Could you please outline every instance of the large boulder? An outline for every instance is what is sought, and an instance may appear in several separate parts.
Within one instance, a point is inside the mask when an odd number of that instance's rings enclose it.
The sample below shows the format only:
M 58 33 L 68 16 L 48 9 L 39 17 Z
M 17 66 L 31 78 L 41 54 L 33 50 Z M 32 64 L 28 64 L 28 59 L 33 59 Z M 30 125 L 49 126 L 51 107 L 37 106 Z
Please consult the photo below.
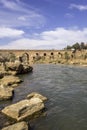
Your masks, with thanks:
M 38 98 L 42 100 L 42 101 L 46 101 L 47 99 L 48 98 L 36 92 L 34 92 L 30 93 L 28 96 L 27 94 L 27 99 L 30 99 L 34 97 L 34 98 Z
M 10 86 L 16 84 L 18 84 L 22 82 L 22 80 L 18 77 L 10 75 L 6 76 L 5 76 L 0 80 L 0 84 L 1 84 L 5 86 Z
M 29 128 L 26 122 L 22 121 L 23 122 L 16 123 L 7 127 L 2 128 L 1 130 L 29 130 Z
M 6 64 L 6 70 L 9 71 L 15 71 L 17 75 L 18 74 L 23 74 L 27 73 L 32 72 L 33 68 L 27 64 L 28 65 L 23 64 L 19 62 L 11 63 L 13 62 L 9 62 L 7 63 Z
M 33 67 L 28 65 L 23 65 L 24 69 L 23 73 L 28 73 L 33 71 Z
M 3 113 L 8 116 L 12 118 L 17 120 L 18 121 L 22 120 L 28 117 L 30 119 L 31 119 L 40 115 L 42 111 L 45 107 L 44 104 L 41 99 L 37 98 L 33 98 L 29 100 L 23 100 L 15 104 L 5 107 L 2 111 L 2 113 Z
M 7 100 L 12 98 L 13 96 L 13 94 L 14 90 L 12 88 L 6 87 L 2 85 L 0 87 L 0 100 Z
M 8 62 L 6 63 L 6 67 L 7 71 L 18 71 L 23 69 L 23 65 L 18 61 L 16 62 Z

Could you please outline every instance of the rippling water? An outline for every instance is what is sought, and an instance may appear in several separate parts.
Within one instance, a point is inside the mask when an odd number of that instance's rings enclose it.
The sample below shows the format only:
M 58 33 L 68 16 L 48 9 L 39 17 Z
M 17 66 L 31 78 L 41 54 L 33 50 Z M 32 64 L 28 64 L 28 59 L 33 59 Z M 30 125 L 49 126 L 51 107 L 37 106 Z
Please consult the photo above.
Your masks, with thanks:
M 25 80 L 24 81 L 20 86 L 15 89 L 15 93 L 14 98 L 12 101 L 4 102 L 4 106 L 2 102 L 0 104 L 0 109 L 4 108 L 3 107 L 12 103 L 14 103 L 21 100 L 22 99 L 26 98 L 27 94 L 34 91 L 39 92 L 45 96 L 49 99 L 46 104 L 47 110 L 47 116 L 45 117 L 41 117 L 32 122 L 33 130 L 87 130 L 87 68 L 85 67 L 68 66 L 62 65 L 55 65 L 51 64 L 49 65 L 34 65 L 34 70 L 32 74 L 22 76 L 21 78 Z M 4 118 L 3 121 L 5 120 Z

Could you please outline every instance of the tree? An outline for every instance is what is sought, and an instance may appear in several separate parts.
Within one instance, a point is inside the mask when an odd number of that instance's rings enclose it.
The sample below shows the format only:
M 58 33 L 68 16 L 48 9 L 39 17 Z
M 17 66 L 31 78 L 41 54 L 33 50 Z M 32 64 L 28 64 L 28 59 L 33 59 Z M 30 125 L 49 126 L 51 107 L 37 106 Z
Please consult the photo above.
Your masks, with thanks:
M 81 49 L 79 43 L 75 43 L 72 47 L 73 48 L 76 50 L 80 50 Z
M 81 42 L 81 46 L 80 44 L 81 49 L 85 49 L 85 43 L 83 42 Z
M 68 44 L 66 49 L 69 50 L 73 47 L 70 46 Z

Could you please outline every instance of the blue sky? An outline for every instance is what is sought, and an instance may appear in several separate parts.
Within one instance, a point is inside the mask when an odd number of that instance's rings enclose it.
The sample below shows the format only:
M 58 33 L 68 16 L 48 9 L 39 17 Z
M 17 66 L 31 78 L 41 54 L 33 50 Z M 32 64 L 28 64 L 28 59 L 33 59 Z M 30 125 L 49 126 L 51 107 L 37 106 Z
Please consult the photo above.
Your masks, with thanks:
M 65 45 L 71 45 L 75 43 L 76 42 L 83 42 L 87 43 L 87 0 L 38 0 L 0 0 L 0 49 L 61 49 L 65 47 L 67 46 Z

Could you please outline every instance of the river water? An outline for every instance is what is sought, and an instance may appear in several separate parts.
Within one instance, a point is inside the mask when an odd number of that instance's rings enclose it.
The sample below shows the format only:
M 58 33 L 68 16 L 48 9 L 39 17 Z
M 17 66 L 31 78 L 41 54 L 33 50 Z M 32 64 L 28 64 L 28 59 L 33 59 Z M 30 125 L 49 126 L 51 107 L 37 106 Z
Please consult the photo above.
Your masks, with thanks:
M 21 78 L 25 81 L 23 83 L 19 85 L 20 86 L 15 89 L 15 94 L 13 100 L 11 101 L 6 102 L 1 102 L 0 105 L 0 109 L 1 109 L 8 105 L 16 102 L 26 98 L 27 95 L 32 92 L 38 92 L 42 94 L 48 98 L 48 100 L 45 105 L 47 109 L 46 111 L 47 115 L 45 117 L 41 117 L 33 121 L 32 126 L 33 130 L 87 130 L 87 68 L 85 67 L 70 66 L 62 65 L 54 65 L 52 64 L 48 65 L 44 65 L 46 64 L 40 65 L 39 64 L 33 66 L 34 68 L 33 73 L 25 75 L 24 74 Z M 1 120 L 0 127 L 6 119 L 5 120 L 3 116 L 1 116 Z

